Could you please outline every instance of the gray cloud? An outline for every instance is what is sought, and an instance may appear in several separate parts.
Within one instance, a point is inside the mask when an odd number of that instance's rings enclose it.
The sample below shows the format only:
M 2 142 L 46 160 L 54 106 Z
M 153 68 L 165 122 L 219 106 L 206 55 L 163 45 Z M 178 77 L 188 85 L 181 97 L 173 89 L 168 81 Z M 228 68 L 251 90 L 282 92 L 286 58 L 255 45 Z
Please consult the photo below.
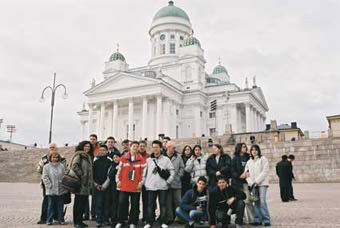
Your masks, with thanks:
M 153 16 L 159 8 L 166 5 L 166 1 L 144 1 L 124 0 L 114 1 L 104 0 L 99 2 L 90 0 L 48 1 L 36 0 L 27 2 L 22 0 L 4 0 L 0 6 L 0 84 L 0 118 L 4 118 L 7 124 L 17 124 L 18 131 L 14 136 L 15 141 L 30 144 L 34 142 L 46 144 L 48 137 L 49 113 L 49 102 L 38 103 L 42 87 L 52 83 L 53 72 L 57 72 L 57 81 L 65 84 L 69 91 L 69 99 L 61 100 L 62 90 L 57 97 L 54 124 L 54 139 L 59 143 L 75 143 L 79 138 L 80 124 L 76 112 L 80 110 L 84 99 L 81 93 L 87 89 L 92 78 L 101 80 L 104 63 L 114 51 L 117 42 L 131 67 L 145 65 L 150 57 L 150 45 L 148 31 Z M 264 1 L 233 1 L 179 0 L 174 2 L 187 12 L 193 25 L 196 37 L 201 41 L 207 61 L 206 70 L 210 73 L 220 57 L 232 76 L 232 80 L 243 87 L 245 76 L 257 75 L 257 84 L 262 87 L 270 108 L 267 119 L 276 119 L 279 123 L 297 120 L 302 128 L 314 131 L 327 130 L 325 116 L 339 113 L 340 97 L 338 86 L 340 82 L 338 61 L 340 56 L 339 31 L 338 27 L 340 3 L 336 0 Z M 1 137 L 8 137 L 3 132 Z

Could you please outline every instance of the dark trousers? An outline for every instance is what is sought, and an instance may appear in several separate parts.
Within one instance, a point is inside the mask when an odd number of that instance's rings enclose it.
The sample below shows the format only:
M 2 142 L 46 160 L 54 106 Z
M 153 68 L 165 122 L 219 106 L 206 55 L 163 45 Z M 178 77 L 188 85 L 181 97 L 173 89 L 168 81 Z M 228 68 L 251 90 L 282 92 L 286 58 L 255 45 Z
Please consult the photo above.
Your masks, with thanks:
M 166 215 L 166 204 L 167 194 L 167 190 L 159 190 L 157 191 L 148 191 L 148 204 L 147 223 L 151 225 L 152 225 L 155 220 L 155 211 L 156 201 L 157 197 L 158 197 L 160 208 L 160 213 L 159 220 L 161 224 L 166 223 L 167 218 Z
M 110 209 L 111 217 L 111 223 L 116 224 L 117 222 L 118 205 L 119 203 L 119 191 L 115 189 L 111 189 L 110 191 L 111 195 L 111 200 L 110 198 L 111 206 L 111 211 Z
M 103 191 L 100 191 L 96 189 L 95 188 L 94 193 L 96 196 L 95 201 L 95 205 L 96 219 L 97 223 L 103 223 L 104 221 L 108 221 L 110 216 L 110 196 L 111 198 L 110 192 L 111 194 L 110 190 L 107 189 Z
M 57 217 L 58 222 L 64 222 L 64 217 L 63 212 L 64 202 L 63 195 L 57 196 L 59 195 L 49 195 L 47 196 L 48 200 L 47 219 L 47 222 L 51 223 L 53 222 L 53 218 Z M 57 208 L 57 213 L 55 213 L 55 208 Z
M 236 218 L 235 223 L 241 225 L 243 224 L 243 220 L 245 204 L 243 201 L 244 200 L 237 200 L 229 207 L 225 207 L 217 209 L 216 212 L 216 218 L 218 222 L 222 222 L 222 228 L 227 227 L 228 224 L 230 224 L 230 217 L 227 213 L 230 207 L 233 211 L 232 214 L 236 214 Z
M 281 186 L 280 184 L 280 193 L 281 199 L 284 203 L 285 202 L 289 201 L 290 193 L 289 195 L 290 186 L 288 185 Z
M 130 210 L 128 223 L 131 224 L 137 225 L 138 223 L 139 209 L 140 193 L 138 192 L 127 192 L 121 191 L 119 194 L 119 198 L 118 213 L 117 215 L 119 223 L 123 223 L 126 218 L 126 212 L 128 211 L 129 203 L 129 197 L 130 199 Z
M 88 201 L 88 195 L 81 195 L 75 194 L 73 209 L 73 221 L 75 225 L 77 225 L 83 223 L 83 216 L 86 206 L 86 205 Z
M 295 199 L 293 189 L 292 180 L 290 180 L 289 183 L 288 192 L 288 196 L 289 200 L 291 200 Z
M 146 221 L 147 216 L 148 200 L 148 191 L 147 193 L 146 189 L 144 185 L 142 188 L 142 203 L 143 213 L 142 211 L 143 215 L 142 217 L 144 222 L 145 221 Z
M 96 214 L 95 209 L 96 209 L 95 202 L 95 194 L 93 190 L 91 190 L 91 209 L 90 211 L 89 195 L 86 203 L 86 206 L 84 212 L 84 216 L 89 217 L 90 213 L 93 220 L 94 219 L 96 218 Z

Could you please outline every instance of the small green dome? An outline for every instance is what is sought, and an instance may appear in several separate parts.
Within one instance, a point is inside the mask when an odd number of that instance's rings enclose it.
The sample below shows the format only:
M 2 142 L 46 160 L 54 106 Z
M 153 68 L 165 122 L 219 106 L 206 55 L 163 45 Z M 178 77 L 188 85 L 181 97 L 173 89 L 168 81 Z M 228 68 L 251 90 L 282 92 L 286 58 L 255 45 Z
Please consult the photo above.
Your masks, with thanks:
M 110 57 L 110 61 L 113 61 L 120 60 L 124 62 L 125 62 L 125 58 L 121 53 L 117 51 L 117 52 L 111 55 Z
M 228 73 L 225 67 L 219 64 L 219 65 L 216 66 L 213 71 L 213 74 L 217 74 L 221 73 L 225 72 L 224 73 L 228 74 Z
M 198 39 L 194 37 L 190 37 L 186 39 L 185 38 L 184 45 L 184 46 L 188 46 L 197 44 L 200 48 L 201 47 L 200 43 Z
M 174 6 L 174 2 L 173 1 L 169 1 L 169 5 L 160 9 L 155 15 L 153 19 L 154 22 L 157 19 L 164 17 L 178 17 L 188 20 L 186 21 L 190 21 L 190 20 L 188 16 L 185 11 L 178 7 Z

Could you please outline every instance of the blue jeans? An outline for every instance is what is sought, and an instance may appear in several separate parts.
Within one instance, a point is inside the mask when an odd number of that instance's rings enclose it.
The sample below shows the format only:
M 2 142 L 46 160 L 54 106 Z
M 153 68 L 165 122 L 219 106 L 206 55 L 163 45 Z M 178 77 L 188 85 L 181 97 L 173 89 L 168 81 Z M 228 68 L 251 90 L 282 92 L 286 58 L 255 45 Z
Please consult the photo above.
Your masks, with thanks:
M 200 218 L 203 217 L 204 213 L 203 211 L 197 210 L 191 210 L 188 212 L 184 211 L 182 208 L 178 207 L 176 209 L 176 214 L 182 218 L 186 221 L 190 223 L 194 222 L 195 221 L 199 221 Z
M 266 197 L 268 186 L 259 186 L 255 188 L 254 187 L 255 194 L 260 197 L 258 198 L 260 199 L 255 202 L 255 219 L 254 217 L 255 222 L 260 223 L 270 223 L 270 217 L 267 205 L 266 198 Z
M 54 212 L 54 208 L 56 204 L 57 210 L 57 214 L 58 222 L 64 222 L 63 208 L 64 206 L 63 195 L 57 196 L 59 195 L 48 195 L 48 202 L 47 217 L 47 221 L 48 223 L 52 223 L 53 222 Z

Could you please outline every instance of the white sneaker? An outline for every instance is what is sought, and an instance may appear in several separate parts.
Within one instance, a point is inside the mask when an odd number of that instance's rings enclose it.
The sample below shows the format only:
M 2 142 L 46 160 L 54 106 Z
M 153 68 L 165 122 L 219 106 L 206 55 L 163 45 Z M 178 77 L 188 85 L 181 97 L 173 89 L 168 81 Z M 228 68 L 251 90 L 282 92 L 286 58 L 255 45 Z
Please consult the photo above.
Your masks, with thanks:
M 116 228 L 121 228 L 122 226 L 122 224 L 121 223 L 117 223 L 115 227 Z
M 129 227 L 132 228 L 136 228 L 136 225 L 132 224 L 131 223 Z
M 161 228 L 168 228 L 168 225 L 167 225 L 163 223 L 161 226 Z
M 151 228 L 151 225 L 149 224 L 147 224 L 143 227 L 146 228 Z

